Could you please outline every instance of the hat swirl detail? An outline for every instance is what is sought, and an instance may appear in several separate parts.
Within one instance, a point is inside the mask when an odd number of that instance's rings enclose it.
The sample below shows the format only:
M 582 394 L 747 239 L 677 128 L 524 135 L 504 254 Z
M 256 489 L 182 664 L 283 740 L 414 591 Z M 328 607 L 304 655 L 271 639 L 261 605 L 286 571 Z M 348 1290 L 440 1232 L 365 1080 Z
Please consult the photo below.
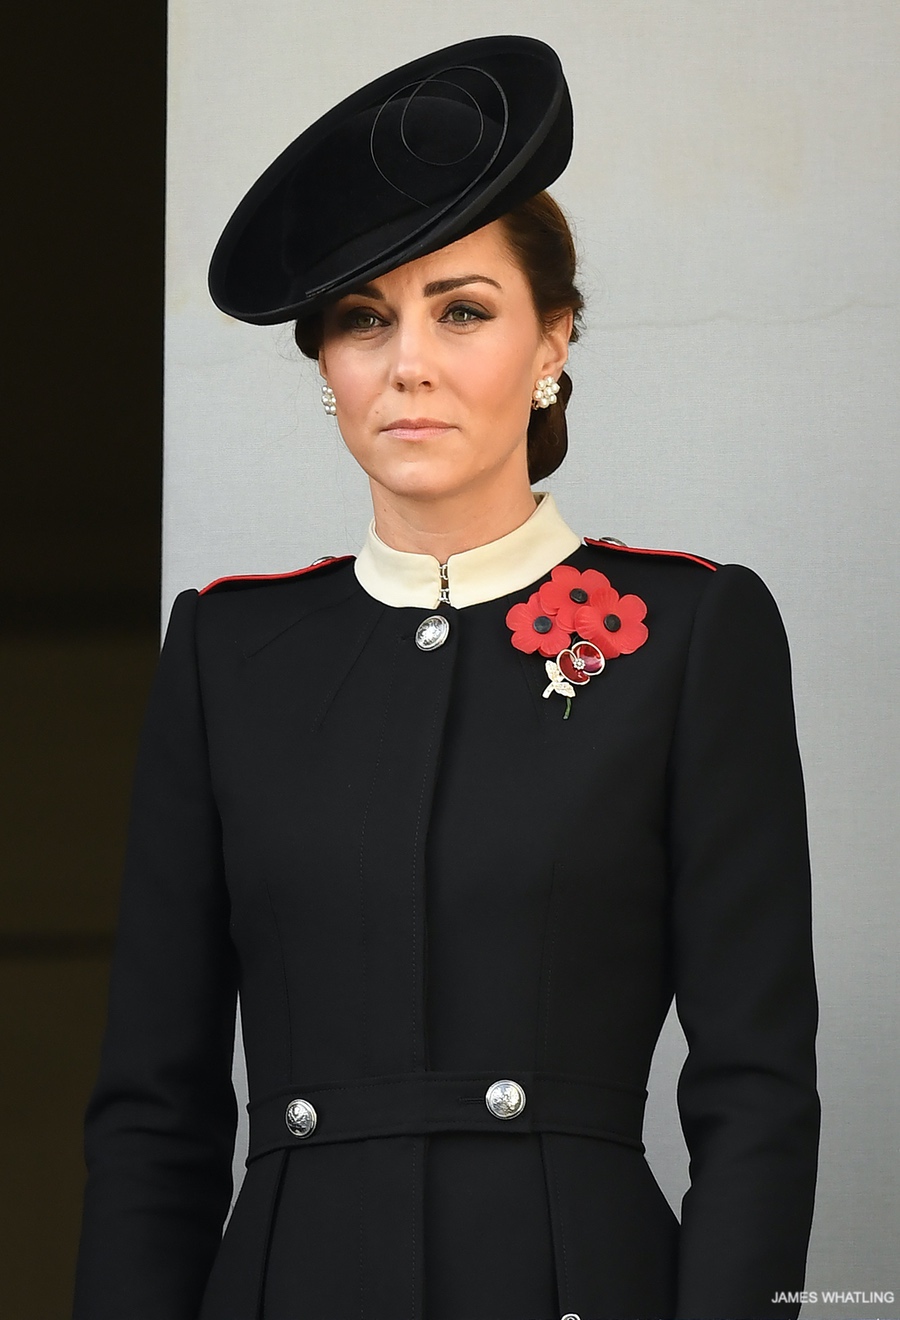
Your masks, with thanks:
M 463 65 L 446 67 L 434 75 L 399 89 L 380 106 L 373 122 L 369 140 L 370 159 L 386 182 L 404 196 L 426 208 L 449 197 L 455 202 L 489 170 L 503 146 L 508 129 L 509 115 L 507 98 L 499 81 L 483 69 Z

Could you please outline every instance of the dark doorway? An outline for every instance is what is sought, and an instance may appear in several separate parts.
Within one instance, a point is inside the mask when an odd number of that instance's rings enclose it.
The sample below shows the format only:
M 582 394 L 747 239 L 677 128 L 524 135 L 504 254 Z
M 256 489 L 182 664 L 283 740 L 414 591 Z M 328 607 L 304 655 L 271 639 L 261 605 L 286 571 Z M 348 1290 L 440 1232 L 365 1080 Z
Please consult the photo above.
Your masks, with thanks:
M 79 6 L 54 2 L 21 7 L 7 25 L 7 209 L 13 214 L 6 283 L 6 423 L 0 491 L 0 680 L 2 684 L 3 827 L 0 833 L 0 1053 L 3 1076 L 0 1131 L 6 1191 L 0 1210 L 0 1295 L 4 1314 L 23 1320 L 68 1320 L 84 1179 L 80 1126 L 98 1058 L 134 754 L 159 640 L 166 6 L 158 0 L 129 7 L 103 0 Z

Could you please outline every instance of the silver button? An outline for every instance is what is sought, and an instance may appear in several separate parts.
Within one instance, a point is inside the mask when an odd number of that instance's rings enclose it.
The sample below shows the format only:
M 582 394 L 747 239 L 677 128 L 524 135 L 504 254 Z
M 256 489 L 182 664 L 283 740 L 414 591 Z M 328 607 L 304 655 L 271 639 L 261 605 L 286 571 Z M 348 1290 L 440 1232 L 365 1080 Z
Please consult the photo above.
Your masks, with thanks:
M 425 651 L 430 651 L 436 649 L 446 641 L 450 628 L 449 622 L 443 615 L 433 615 L 428 617 L 419 624 L 415 636 L 416 646 Z
M 317 1117 L 316 1112 L 312 1104 L 304 1099 L 298 1098 L 291 1101 L 286 1108 L 285 1122 L 288 1129 L 295 1137 L 302 1138 L 310 1136 L 316 1127 Z
M 493 1083 L 487 1090 L 485 1098 L 488 1109 L 496 1117 L 502 1119 L 511 1119 L 519 1115 L 525 1107 L 526 1099 L 524 1090 L 517 1082 L 507 1079 L 502 1079 Z

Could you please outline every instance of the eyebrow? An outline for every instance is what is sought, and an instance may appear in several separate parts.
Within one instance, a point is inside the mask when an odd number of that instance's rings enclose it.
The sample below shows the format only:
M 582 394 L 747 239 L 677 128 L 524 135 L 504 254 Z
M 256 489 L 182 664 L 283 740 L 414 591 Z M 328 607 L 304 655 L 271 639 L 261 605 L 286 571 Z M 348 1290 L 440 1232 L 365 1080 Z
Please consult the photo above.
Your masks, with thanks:
M 476 274 L 462 276 L 433 281 L 425 285 L 423 292 L 425 297 L 438 296 L 468 284 L 481 282 L 489 284 L 499 289 L 503 288 L 497 281 L 487 276 Z M 368 284 L 351 291 L 349 296 L 361 296 L 384 301 L 384 294 L 375 284 Z

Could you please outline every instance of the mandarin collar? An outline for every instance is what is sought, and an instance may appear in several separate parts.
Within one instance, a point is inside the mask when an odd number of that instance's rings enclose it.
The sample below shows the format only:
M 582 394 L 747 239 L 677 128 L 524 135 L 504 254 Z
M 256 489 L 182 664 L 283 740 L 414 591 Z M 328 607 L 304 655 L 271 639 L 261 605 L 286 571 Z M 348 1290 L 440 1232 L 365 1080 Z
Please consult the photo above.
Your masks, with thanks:
M 574 552 L 582 544 L 581 539 L 564 521 L 550 492 L 536 492 L 536 510 L 521 525 L 500 538 L 448 557 L 446 568 L 447 603 L 458 609 L 514 593 L 533 583 Z M 441 603 L 442 579 L 440 560 L 429 554 L 396 550 L 378 538 L 373 517 L 362 547 L 354 562 L 354 572 L 361 586 L 371 596 L 389 606 L 434 609 Z

